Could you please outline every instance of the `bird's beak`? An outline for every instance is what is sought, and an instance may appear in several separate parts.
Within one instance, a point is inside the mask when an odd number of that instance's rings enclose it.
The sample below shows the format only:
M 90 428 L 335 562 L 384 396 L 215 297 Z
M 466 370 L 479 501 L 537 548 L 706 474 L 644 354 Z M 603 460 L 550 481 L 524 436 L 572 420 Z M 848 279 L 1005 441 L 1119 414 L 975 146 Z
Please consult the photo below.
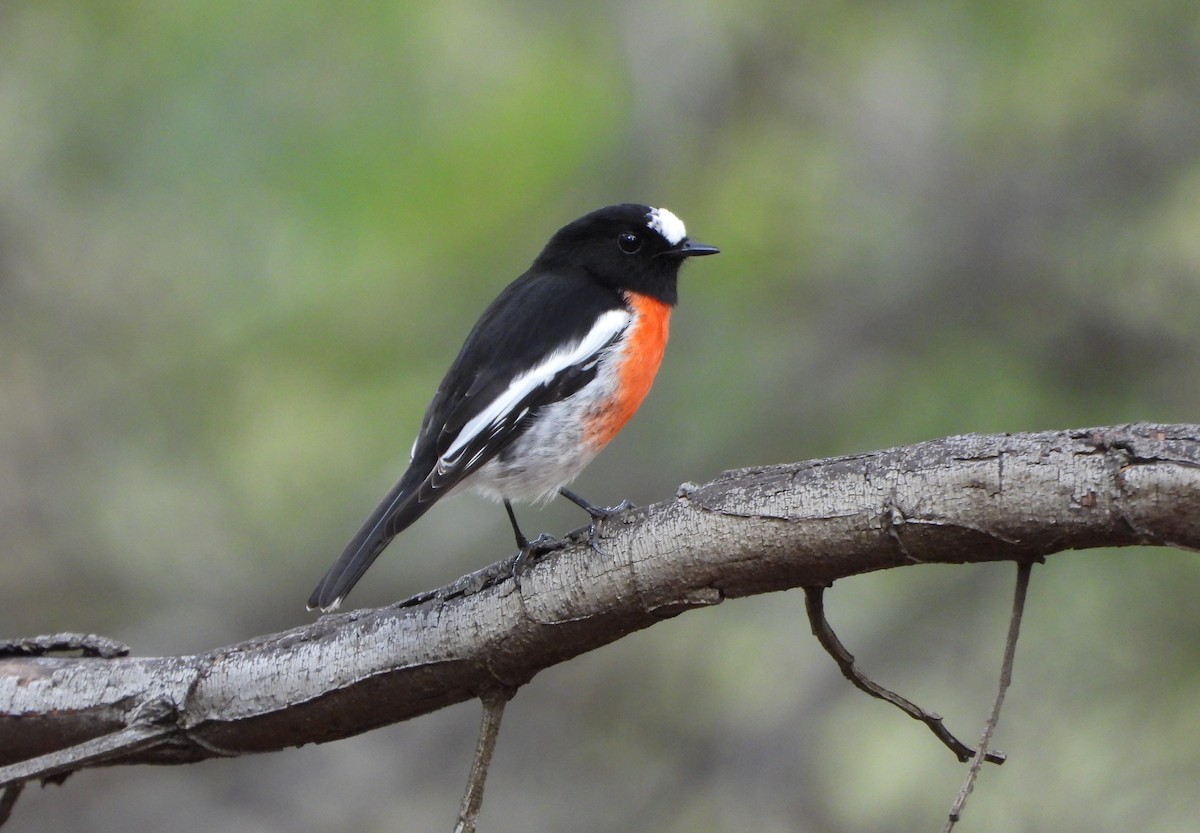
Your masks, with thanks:
M 685 239 L 678 245 L 662 253 L 664 256 L 676 258 L 683 258 L 716 254 L 720 252 L 720 248 L 710 245 L 696 242 L 689 239 Z

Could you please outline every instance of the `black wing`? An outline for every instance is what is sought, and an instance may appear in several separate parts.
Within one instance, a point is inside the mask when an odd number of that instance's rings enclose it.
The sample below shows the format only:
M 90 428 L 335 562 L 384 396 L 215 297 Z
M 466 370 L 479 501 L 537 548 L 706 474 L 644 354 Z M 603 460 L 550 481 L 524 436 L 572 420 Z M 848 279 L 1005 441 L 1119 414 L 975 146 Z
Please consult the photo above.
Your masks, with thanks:
M 629 317 L 618 293 L 601 288 L 587 278 L 528 272 L 503 291 L 476 324 L 438 389 L 424 417 L 413 451 L 410 468 L 378 505 L 310 596 L 308 608 L 334 609 L 392 539 L 421 516 L 465 478 L 492 459 L 522 434 L 540 408 L 572 395 L 595 377 L 599 355 L 618 338 Z

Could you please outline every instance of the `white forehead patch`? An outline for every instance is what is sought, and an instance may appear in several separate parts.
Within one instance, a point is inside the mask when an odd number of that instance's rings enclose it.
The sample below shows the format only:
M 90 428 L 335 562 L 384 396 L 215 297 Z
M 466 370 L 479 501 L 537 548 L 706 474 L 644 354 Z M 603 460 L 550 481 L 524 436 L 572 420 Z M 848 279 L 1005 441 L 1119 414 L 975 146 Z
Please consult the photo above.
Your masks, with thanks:
M 647 216 L 647 224 L 649 228 L 657 232 L 672 246 L 678 245 L 686 236 L 686 230 L 683 222 L 674 214 L 666 208 L 651 208 Z

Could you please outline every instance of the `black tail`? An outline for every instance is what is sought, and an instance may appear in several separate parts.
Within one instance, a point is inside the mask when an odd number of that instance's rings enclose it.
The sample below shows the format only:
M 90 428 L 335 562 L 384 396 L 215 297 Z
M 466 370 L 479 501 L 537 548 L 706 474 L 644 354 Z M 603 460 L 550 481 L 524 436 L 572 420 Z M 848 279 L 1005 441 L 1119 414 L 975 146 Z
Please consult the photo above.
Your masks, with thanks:
M 308 609 L 334 610 L 393 538 L 423 515 L 436 501 L 427 499 L 421 500 L 419 495 L 421 482 L 424 478 L 410 468 L 368 518 L 312 593 L 307 603 Z

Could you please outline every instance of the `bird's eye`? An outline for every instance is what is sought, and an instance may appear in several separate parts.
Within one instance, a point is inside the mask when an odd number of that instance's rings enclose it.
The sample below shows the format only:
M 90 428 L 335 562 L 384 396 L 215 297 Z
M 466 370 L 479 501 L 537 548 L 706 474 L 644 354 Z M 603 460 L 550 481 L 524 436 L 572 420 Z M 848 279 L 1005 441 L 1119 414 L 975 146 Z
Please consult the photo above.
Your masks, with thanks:
M 637 234 L 630 232 L 622 232 L 617 239 L 618 245 L 622 252 L 629 254 L 633 254 L 639 251 L 642 245 L 642 240 Z

